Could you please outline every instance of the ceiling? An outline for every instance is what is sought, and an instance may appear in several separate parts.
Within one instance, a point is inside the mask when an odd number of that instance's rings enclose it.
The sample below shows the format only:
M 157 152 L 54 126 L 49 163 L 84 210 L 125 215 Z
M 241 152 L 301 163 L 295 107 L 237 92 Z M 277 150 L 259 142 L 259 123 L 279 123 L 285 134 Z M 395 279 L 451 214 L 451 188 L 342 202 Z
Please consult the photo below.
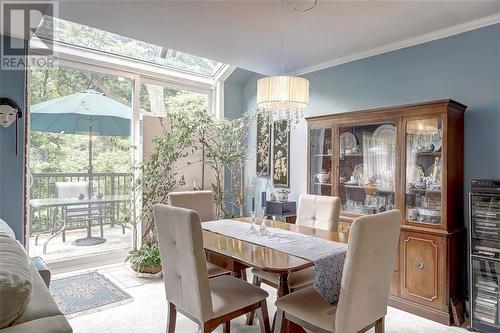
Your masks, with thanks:
M 200 0 L 186 1 L 112 1 L 63 1 L 59 2 L 61 18 L 170 48 L 219 61 L 263 74 L 276 74 L 281 72 L 281 4 L 279 0 L 215 1 Z M 500 1 L 453 1 L 449 0 L 435 1 L 390 1 L 318 0 L 317 7 L 307 12 L 298 12 L 286 3 L 285 52 L 285 72 L 302 73 L 443 37 L 500 21 Z M 310 0 L 288 0 L 297 7 L 304 8 L 311 4 Z

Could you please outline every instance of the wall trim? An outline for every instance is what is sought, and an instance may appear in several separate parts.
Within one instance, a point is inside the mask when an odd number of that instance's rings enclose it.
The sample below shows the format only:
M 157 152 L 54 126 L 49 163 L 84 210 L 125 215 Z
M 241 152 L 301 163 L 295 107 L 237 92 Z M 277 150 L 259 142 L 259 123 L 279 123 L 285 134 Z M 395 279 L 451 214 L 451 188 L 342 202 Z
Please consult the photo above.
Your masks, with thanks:
M 398 50 L 436 40 L 448 37 L 499 23 L 500 23 L 500 13 L 498 13 L 493 15 L 470 21 L 457 25 L 445 28 L 429 33 L 406 39 L 368 50 L 356 53 L 350 55 L 326 62 L 296 70 L 289 74 L 294 75 L 302 75 L 328 68 L 366 58 Z

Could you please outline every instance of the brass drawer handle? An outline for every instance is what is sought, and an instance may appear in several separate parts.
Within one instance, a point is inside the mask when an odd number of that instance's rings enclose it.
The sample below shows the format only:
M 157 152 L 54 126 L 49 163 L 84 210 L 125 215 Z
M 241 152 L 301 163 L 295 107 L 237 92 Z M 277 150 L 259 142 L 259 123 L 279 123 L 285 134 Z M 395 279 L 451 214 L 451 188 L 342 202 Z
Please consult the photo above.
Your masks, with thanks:
M 419 270 L 423 270 L 424 268 L 424 264 L 421 260 L 417 260 L 416 262 L 416 266 Z

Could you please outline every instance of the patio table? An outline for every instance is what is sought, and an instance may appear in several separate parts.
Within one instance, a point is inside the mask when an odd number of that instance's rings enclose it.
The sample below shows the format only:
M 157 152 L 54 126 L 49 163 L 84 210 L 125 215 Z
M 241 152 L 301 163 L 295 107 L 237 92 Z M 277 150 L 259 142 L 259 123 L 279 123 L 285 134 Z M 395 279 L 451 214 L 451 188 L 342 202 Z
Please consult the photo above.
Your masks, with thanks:
M 102 204 L 102 205 L 114 203 L 125 202 L 130 200 L 130 196 L 124 195 L 112 195 L 108 196 L 105 196 L 101 198 L 94 197 L 89 199 L 86 198 L 81 200 L 77 198 L 55 198 L 33 199 L 30 200 L 31 210 L 36 209 L 54 207 L 60 207 L 64 209 L 68 207 L 82 206 L 82 209 L 85 209 L 85 206 L 91 207 L 94 205 Z M 90 218 L 87 222 L 87 233 L 86 237 L 74 241 L 74 244 L 78 246 L 83 246 L 96 245 L 104 242 L 106 239 L 99 237 L 93 237 L 91 228 L 92 224 Z M 62 227 L 45 241 L 43 245 L 43 253 L 46 254 L 47 243 L 67 228 L 67 219 L 64 219 Z

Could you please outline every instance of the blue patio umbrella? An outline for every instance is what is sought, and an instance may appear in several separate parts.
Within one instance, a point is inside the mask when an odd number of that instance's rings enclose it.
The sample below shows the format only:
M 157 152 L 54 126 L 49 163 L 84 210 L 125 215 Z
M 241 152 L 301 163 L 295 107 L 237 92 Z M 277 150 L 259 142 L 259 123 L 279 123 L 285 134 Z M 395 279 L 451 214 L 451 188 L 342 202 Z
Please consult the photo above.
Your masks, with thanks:
M 88 194 L 91 198 L 92 190 L 92 176 L 93 172 L 92 159 L 92 140 L 93 136 L 129 136 L 130 132 L 132 113 L 131 108 L 108 97 L 101 93 L 91 90 L 86 90 L 82 92 L 42 102 L 31 106 L 30 110 L 31 118 L 31 130 L 43 132 L 47 132 L 65 134 L 87 134 L 89 139 L 89 162 L 88 166 L 89 184 Z
M 131 108 L 108 97 L 101 93 L 91 90 L 87 90 L 82 92 L 42 102 L 31 106 L 31 129 L 35 131 L 72 134 L 87 134 L 107 136 L 128 136 L 130 133 L 130 124 L 132 117 L 132 113 Z
M 87 134 L 89 138 L 89 182 L 91 185 L 92 168 L 92 137 L 96 135 L 99 136 L 130 136 L 130 125 L 132 117 L 132 112 L 131 108 L 108 97 L 101 93 L 91 90 L 86 90 L 82 92 L 42 102 L 31 106 L 30 110 L 31 118 L 31 130 L 64 134 Z

